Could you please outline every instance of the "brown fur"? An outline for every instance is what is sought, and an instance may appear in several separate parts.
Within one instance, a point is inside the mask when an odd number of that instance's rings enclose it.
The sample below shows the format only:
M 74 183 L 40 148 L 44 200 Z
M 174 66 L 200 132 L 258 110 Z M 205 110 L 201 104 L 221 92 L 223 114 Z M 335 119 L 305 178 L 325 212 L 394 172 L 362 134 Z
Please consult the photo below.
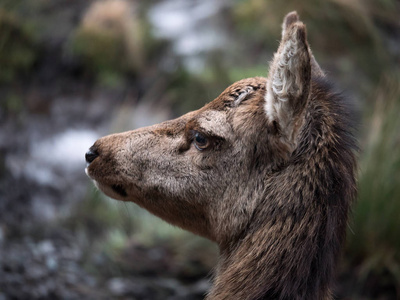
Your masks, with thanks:
M 259 77 L 241 80 L 226 89 L 217 99 L 200 109 L 173 120 L 149 127 L 104 137 L 96 141 L 87 156 L 88 164 L 87 173 L 101 190 L 111 197 L 125 201 L 133 201 L 168 222 L 215 241 L 220 247 L 220 260 L 215 272 L 214 285 L 206 299 L 331 299 L 330 286 L 335 264 L 344 238 L 349 207 L 356 194 L 354 149 L 355 143 L 350 131 L 350 115 L 344 101 L 326 81 L 307 44 L 305 26 L 299 21 L 296 13 L 290 13 L 284 21 L 282 41 L 272 63 L 268 79 Z M 207 148 L 203 150 L 197 148 L 196 132 L 206 139 Z

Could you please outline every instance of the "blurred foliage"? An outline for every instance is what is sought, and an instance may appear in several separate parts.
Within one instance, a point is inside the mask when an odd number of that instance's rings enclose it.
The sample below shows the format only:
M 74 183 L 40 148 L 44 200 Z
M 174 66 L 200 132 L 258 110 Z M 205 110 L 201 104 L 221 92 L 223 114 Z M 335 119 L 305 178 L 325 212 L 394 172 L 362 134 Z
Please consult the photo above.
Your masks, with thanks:
M 384 76 L 377 90 L 374 94 L 375 103 L 369 124 L 368 136 L 363 146 L 364 152 L 360 161 L 359 192 L 359 198 L 354 211 L 354 217 L 351 227 L 353 232 L 349 232 L 348 253 L 356 263 L 360 264 L 360 276 L 365 279 L 372 274 L 382 276 L 385 272 L 391 274 L 397 283 L 397 287 L 400 288 L 400 169 L 400 85 L 400 73 L 392 76 Z
M 268 68 L 265 64 L 249 65 L 244 64 L 240 66 L 230 65 L 223 59 L 223 53 L 215 52 L 209 56 L 207 64 L 209 67 L 198 73 L 192 73 L 187 70 L 181 65 L 170 75 L 169 82 L 167 89 L 167 95 L 177 116 L 199 108 L 205 104 L 213 100 L 233 82 L 249 77 L 260 76 L 266 76 Z
M 30 24 L 28 22 L 21 19 L 15 14 L 13 12 L 7 11 L 0 7 L 0 63 L 1 67 L 0 72 L 0 82 L 11 82 L 20 73 L 28 73 L 33 65 L 38 54 L 38 47 L 35 35 Z
M 299 13 L 303 22 L 307 24 L 309 39 L 316 55 L 324 63 L 329 64 L 333 55 L 337 58 L 344 55 L 350 55 L 352 61 L 374 80 L 378 80 L 381 72 L 387 67 L 388 59 L 381 37 L 382 33 L 377 25 L 390 24 L 398 24 L 398 3 L 394 0 L 381 0 L 377 1 L 361 0 L 339 0 L 319 1 L 315 0 L 301 1 L 285 1 L 285 5 L 278 1 L 270 0 L 250 0 L 248 1 L 240 1 L 233 7 L 233 17 L 238 30 L 245 33 L 244 37 L 256 48 L 261 46 L 275 50 L 281 29 L 282 17 L 290 11 L 295 10 Z
M 76 30 L 71 40 L 73 52 L 81 56 L 84 64 L 93 72 L 97 75 L 99 80 L 104 83 L 112 86 L 118 84 L 122 79 L 123 74 L 134 74 L 143 68 L 145 61 L 144 38 L 143 39 L 144 29 L 141 20 L 133 15 L 132 8 L 127 0 L 109 0 L 94 3 L 85 15 L 81 23 Z
M 167 91 L 167 94 L 170 99 L 173 108 L 177 115 L 181 115 L 189 111 L 197 109 L 216 98 L 220 92 L 222 92 L 229 84 L 229 80 L 228 75 L 223 71 L 218 81 L 216 79 L 218 72 L 215 70 L 219 67 L 213 66 L 207 73 L 207 71 L 200 74 L 192 74 L 183 67 L 181 65 L 171 76 Z
M 23 100 L 20 95 L 10 92 L 12 93 L 9 93 L 3 97 L 2 102 L 0 102 L 0 108 L 7 112 L 8 114 L 13 115 L 17 114 L 22 111 L 23 111 Z
M 91 257 L 93 253 L 100 253 L 105 261 L 102 265 L 101 275 L 117 276 L 126 275 L 132 273 L 144 274 L 160 272 L 160 259 L 167 260 L 165 266 L 171 268 L 170 260 L 174 261 L 175 268 L 162 270 L 164 276 L 177 276 L 186 279 L 204 277 L 215 264 L 217 256 L 217 247 L 209 241 L 172 226 L 131 203 L 117 202 L 108 198 L 95 189 L 91 187 L 85 200 L 76 206 L 73 213 L 62 222 L 64 226 L 73 230 L 81 238 L 81 242 L 86 243 L 86 258 Z M 99 271 L 99 266 L 95 267 L 88 258 L 86 267 L 96 275 Z M 160 247 L 161 244 L 163 249 L 158 251 L 166 252 L 161 256 L 154 256 L 149 249 Z M 141 257 L 132 257 L 132 255 L 141 255 Z

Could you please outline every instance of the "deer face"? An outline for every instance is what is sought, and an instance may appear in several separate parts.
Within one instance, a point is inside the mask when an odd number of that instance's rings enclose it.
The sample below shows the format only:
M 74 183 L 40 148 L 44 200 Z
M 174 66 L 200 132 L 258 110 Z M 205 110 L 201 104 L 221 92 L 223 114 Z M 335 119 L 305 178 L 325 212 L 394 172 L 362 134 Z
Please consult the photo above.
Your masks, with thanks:
M 104 193 L 113 198 L 125 201 L 132 201 L 169 222 L 214 240 L 220 239 L 214 229 L 222 226 L 221 211 L 227 207 L 236 205 L 231 198 L 239 192 L 244 195 L 246 187 L 255 164 L 263 157 L 265 168 L 274 166 L 275 160 L 270 157 L 268 151 L 263 151 L 266 147 L 262 143 L 268 140 L 269 131 L 277 130 L 272 126 L 268 126 L 263 108 L 266 78 L 255 78 L 240 81 L 229 87 L 216 99 L 198 111 L 191 112 L 177 119 L 149 127 L 123 133 L 110 135 L 99 139 L 91 148 L 87 155 L 88 162 L 87 173 Z M 241 204 L 236 210 L 246 210 L 245 205 Z
M 220 243 L 230 240 L 234 236 L 239 234 L 250 220 L 254 208 L 257 204 L 257 194 L 261 194 L 269 175 L 281 167 L 289 158 L 297 143 L 297 132 L 301 126 L 306 105 L 309 97 L 311 70 L 311 53 L 306 42 L 304 24 L 289 18 L 284 23 L 281 45 L 271 65 L 269 79 L 259 77 L 241 80 L 229 87 L 216 99 L 199 110 L 187 114 L 177 119 L 137 130 L 107 136 L 97 140 L 86 155 L 88 166 L 86 170 L 89 177 L 93 179 L 98 188 L 111 197 L 119 200 L 135 202 L 168 222 Z

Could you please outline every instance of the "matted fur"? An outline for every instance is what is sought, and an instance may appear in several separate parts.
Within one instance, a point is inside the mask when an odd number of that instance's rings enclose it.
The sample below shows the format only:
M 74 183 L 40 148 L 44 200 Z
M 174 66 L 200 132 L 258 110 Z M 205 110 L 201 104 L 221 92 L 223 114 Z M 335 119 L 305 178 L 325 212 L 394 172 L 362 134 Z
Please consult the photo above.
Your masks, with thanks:
M 104 137 L 95 142 L 87 156 L 88 163 L 87 173 L 101 190 L 111 197 L 125 201 L 133 201 L 166 221 L 215 241 L 220 246 L 220 259 L 214 274 L 214 284 L 206 299 L 331 299 L 330 287 L 335 265 L 345 236 L 348 210 L 356 194 L 354 149 L 356 144 L 351 132 L 351 115 L 343 97 L 334 92 L 314 58 L 307 42 L 305 26 L 294 12 L 287 16 L 283 24 L 281 44 L 271 64 L 268 79 L 260 77 L 241 80 L 229 87 L 216 99 L 197 111 L 191 112 L 177 119 L 149 127 Z

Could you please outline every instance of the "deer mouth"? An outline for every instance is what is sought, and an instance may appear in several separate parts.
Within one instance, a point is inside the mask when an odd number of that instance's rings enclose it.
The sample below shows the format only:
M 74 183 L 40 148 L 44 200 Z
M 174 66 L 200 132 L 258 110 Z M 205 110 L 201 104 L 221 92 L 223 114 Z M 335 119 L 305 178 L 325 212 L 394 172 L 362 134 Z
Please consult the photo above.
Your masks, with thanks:
M 107 184 L 103 184 L 97 180 L 93 180 L 95 184 L 96 187 L 100 190 L 106 195 L 113 199 L 123 201 L 127 201 L 128 194 L 125 187 L 123 185 L 119 184 L 113 184 L 109 185 Z
M 121 184 L 117 183 L 113 184 L 105 184 L 98 180 L 94 178 L 93 173 L 92 175 L 88 167 L 86 167 L 85 170 L 86 175 L 93 181 L 96 187 L 108 196 L 114 199 L 119 200 L 126 201 L 126 196 L 127 198 L 128 194 L 125 187 Z
M 125 188 L 121 185 L 119 184 L 115 184 L 111 186 L 112 190 L 117 194 L 123 197 L 127 197 L 127 193 Z

